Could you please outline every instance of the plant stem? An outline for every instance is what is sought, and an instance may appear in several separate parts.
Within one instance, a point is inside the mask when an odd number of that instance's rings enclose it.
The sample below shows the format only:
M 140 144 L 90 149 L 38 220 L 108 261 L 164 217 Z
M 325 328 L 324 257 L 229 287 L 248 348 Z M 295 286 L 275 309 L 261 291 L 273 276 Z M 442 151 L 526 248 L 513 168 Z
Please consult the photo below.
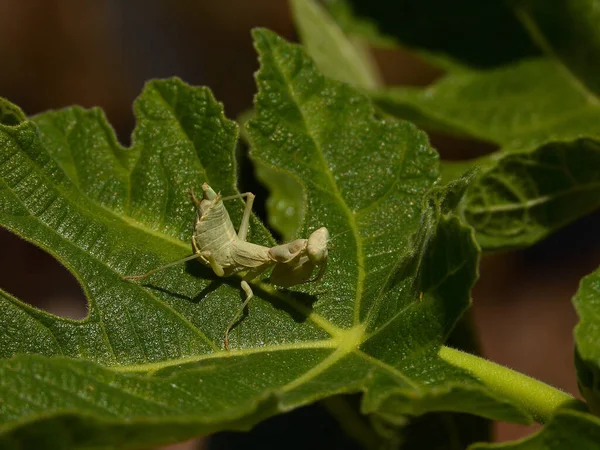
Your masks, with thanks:
M 533 378 L 478 356 L 473 355 L 446 346 L 442 346 L 439 353 L 440 358 L 453 365 L 469 371 L 495 393 L 510 399 L 532 414 L 535 420 L 543 424 L 550 419 L 558 408 L 566 403 L 576 401 L 571 395 Z

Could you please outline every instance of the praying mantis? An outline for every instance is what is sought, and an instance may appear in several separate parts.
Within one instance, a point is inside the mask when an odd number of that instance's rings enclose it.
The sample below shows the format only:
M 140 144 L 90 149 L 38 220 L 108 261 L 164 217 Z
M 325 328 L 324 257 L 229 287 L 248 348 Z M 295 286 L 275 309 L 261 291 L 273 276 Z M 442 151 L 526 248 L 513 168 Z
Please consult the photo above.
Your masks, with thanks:
M 286 244 L 268 247 L 246 241 L 249 228 L 249 222 L 255 195 L 250 192 L 224 197 L 215 191 L 205 182 L 202 186 L 203 193 L 201 201 L 197 199 L 192 189 L 190 189 L 191 200 L 197 207 L 192 240 L 192 255 L 151 270 L 145 274 L 121 277 L 127 280 L 135 280 L 144 278 L 156 272 L 197 258 L 210 267 L 218 277 L 229 277 L 237 274 L 241 276 L 241 288 L 246 296 L 244 302 L 228 324 L 224 334 L 224 348 L 229 351 L 229 332 L 254 295 L 251 287 L 248 282 L 256 278 L 269 268 L 273 267 L 270 278 L 271 283 L 283 287 L 289 287 L 304 283 L 318 281 L 323 275 L 327 266 L 329 233 L 326 227 L 317 228 L 307 239 L 297 239 Z M 236 234 L 233 224 L 222 201 L 245 197 L 245 207 L 239 229 Z M 311 278 L 315 268 L 318 268 L 317 276 Z

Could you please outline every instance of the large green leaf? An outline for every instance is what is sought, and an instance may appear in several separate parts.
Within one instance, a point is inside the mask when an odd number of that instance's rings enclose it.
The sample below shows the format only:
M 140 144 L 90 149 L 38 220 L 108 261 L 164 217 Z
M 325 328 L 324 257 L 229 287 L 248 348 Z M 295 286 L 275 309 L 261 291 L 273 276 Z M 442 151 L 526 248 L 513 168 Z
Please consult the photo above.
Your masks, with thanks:
M 575 327 L 576 357 L 576 364 L 580 391 L 586 399 L 590 408 L 596 415 L 600 415 L 600 268 L 593 273 L 589 275 L 582 280 L 578 291 L 573 300 L 575 307 L 580 318 L 580 323 Z
M 566 410 L 562 410 L 557 413 L 555 417 L 541 430 L 531 436 L 519 441 L 494 444 L 477 444 L 469 447 L 469 450 L 488 449 L 519 450 L 564 450 L 568 449 L 587 450 L 596 450 L 600 441 L 600 419 L 582 412 Z
M 529 414 L 489 391 L 476 378 L 438 358 L 438 349 L 469 302 L 469 292 L 476 276 L 478 253 L 471 231 L 454 213 L 469 178 L 438 187 L 437 157 L 424 134 L 407 122 L 375 119 L 368 98 L 344 84 L 324 78 L 303 50 L 264 30 L 254 34 L 261 61 L 256 102 L 257 115 L 249 127 L 255 159 L 295 180 L 301 188 L 305 214 L 297 234 L 304 235 L 323 224 L 338 236 L 322 283 L 281 290 L 262 280 L 252 284 L 257 298 L 230 335 L 231 353 L 223 349 L 223 331 L 242 299 L 238 278 L 219 279 L 197 261 L 156 273 L 142 283 L 125 282 L 120 276 L 140 273 L 191 253 L 189 237 L 195 212 L 186 192 L 206 181 L 226 195 L 236 192 L 233 155 L 238 131 L 206 88 L 192 88 L 176 79 L 150 82 L 134 106 L 138 122 L 130 149 L 121 148 L 100 111 L 75 108 L 43 114 L 28 122 L 16 113 L 0 127 L 0 224 L 53 254 L 78 278 L 89 301 L 89 316 L 83 321 L 67 320 L 39 311 L 6 294 L 1 294 L 0 361 L 0 419 L 4 448 L 36 448 L 51 435 L 56 448 L 124 446 L 134 448 L 172 441 L 221 429 L 245 429 L 263 418 L 338 393 L 363 392 L 361 411 L 388 422 L 432 411 L 466 412 L 494 419 L 529 422 Z M 272 244 L 269 233 L 255 220 L 248 238 L 254 242 Z M 239 224 L 243 203 L 233 201 L 228 205 L 234 224 Z
M 494 142 L 501 146 L 501 150 L 491 155 L 469 163 L 447 164 L 446 173 L 450 179 L 465 166 L 479 165 L 482 170 L 468 192 L 463 206 L 466 219 L 476 230 L 479 243 L 486 249 L 526 246 L 538 241 L 551 232 L 598 207 L 600 203 L 600 146 L 600 100 L 552 61 L 542 59 L 529 61 L 493 71 L 453 73 L 431 87 L 424 89 L 395 88 L 379 96 L 379 103 L 388 113 L 431 124 L 438 124 L 440 128 Z

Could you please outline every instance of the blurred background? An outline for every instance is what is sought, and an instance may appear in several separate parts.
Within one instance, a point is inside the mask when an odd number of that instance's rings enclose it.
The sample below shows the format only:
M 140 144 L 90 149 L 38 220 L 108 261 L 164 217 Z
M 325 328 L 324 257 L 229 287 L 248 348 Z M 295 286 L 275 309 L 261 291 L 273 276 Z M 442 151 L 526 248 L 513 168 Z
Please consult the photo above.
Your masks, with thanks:
M 131 104 L 148 79 L 177 75 L 189 84 L 209 86 L 232 120 L 251 107 L 255 88 L 253 74 L 258 67 L 249 32 L 255 26 L 267 27 L 290 40 L 297 40 L 287 3 L 280 0 L 179 1 L 149 0 L 142 2 L 51 0 L 32 2 L 1 0 L 0 5 L 0 95 L 19 105 L 28 115 L 72 105 L 103 107 L 122 144 L 128 145 L 134 124 Z M 600 226 L 600 214 L 595 213 L 558 232 L 542 243 L 524 251 L 486 256 L 481 264 L 481 277 L 474 292 L 474 317 L 484 354 L 492 359 L 578 396 L 573 360 L 572 328 L 578 321 L 570 301 L 582 277 L 595 269 L 600 261 L 600 245 L 595 237 Z M 86 313 L 86 301 L 75 279 L 49 255 L 0 229 L 0 288 L 33 305 L 63 317 L 84 318 Z M 391 84 L 427 85 L 441 76 L 440 72 L 406 51 L 387 49 L 374 52 L 385 82 Z M 472 157 L 491 150 L 488 144 L 433 133 L 430 140 L 444 158 L 458 159 Z M 495 426 L 497 440 L 502 441 L 527 435 L 537 428 L 500 423 Z M 196 448 L 197 442 L 169 447 L 173 449 Z

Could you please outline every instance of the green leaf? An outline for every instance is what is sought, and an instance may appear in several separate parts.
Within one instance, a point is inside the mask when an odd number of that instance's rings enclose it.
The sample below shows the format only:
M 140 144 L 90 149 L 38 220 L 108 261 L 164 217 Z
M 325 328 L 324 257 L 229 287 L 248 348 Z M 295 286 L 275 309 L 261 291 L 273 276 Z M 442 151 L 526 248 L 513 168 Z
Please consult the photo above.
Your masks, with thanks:
M 580 320 L 574 331 L 576 347 L 576 364 L 580 391 L 586 399 L 590 408 L 596 415 L 600 415 L 600 285 L 600 268 L 593 273 L 582 279 L 577 293 L 573 299 L 574 305 L 579 316 Z
M 6 448 L 36 448 L 51 435 L 56 448 L 145 447 L 224 429 L 247 429 L 264 418 L 339 393 L 363 393 L 361 412 L 390 421 L 434 411 L 453 411 L 524 423 L 532 419 L 519 407 L 491 392 L 472 375 L 439 359 L 438 350 L 469 303 L 470 289 L 476 277 L 478 251 L 470 229 L 454 214 L 469 177 L 438 187 L 437 157 L 424 134 L 407 122 L 375 119 L 368 98 L 346 85 L 323 77 L 302 49 L 262 29 L 253 34 L 261 59 L 255 117 L 250 126 L 254 159 L 293 178 L 301 188 L 305 216 L 296 233 L 301 237 L 323 224 L 340 235 L 330 253 L 329 268 L 321 283 L 280 290 L 263 280 L 253 282 L 255 297 L 248 312 L 230 334 L 231 353 L 223 350 L 223 331 L 242 299 L 239 278 L 220 278 L 196 261 L 154 274 L 144 284 L 124 281 L 121 276 L 141 273 L 189 254 L 194 209 L 187 192 L 206 181 L 225 195 L 235 193 L 235 162 L 233 157 L 238 131 L 206 88 L 191 88 L 177 79 L 149 82 L 134 107 L 138 123 L 129 150 L 119 146 L 101 111 L 72 108 L 0 126 L 0 224 L 51 253 L 77 277 L 89 301 L 89 315 L 82 322 L 60 318 L 31 307 L 6 294 L 1 294 L 0 427 Z M 254 220 L 248 239 L 269 246 L 274 242 L 259 222 Z M 235 225 L 241 221 L 242 201 L 226 204 Z
M 600 30 L 598 26 L 600 19 L 600 14 L 595 0 L 565 0 L 558 2 L 549 2 L 542 0 L 521 0 L 515 4 L 515 12 L 538 46 L 549 56 L 553 58 L 571 74 L 574 82 L 578 83 L 596 94 L 600 93 L 600 83 L 597 75 L 600 71 Z
M 476 444 L 470 447 L 469 450 L 488 449 L 521 450 L 562 450 L 567 449 L 588 450 L 594 450 L 598 448 L 598 442 L 600 442 L 600 419 L 585 413 L 567 410 L 563 410 L 558 412 L 554 418 L 542 429 L 533 435 L 524 439 L 519 441 L 494 444 Z
M 412 108 L 424 117 L 444 127 L 499 144 L 506 150 L 532 149 L 546 143 L 558 140 L 570 140 L 583 136 L 597 135 L 600 129 L 597 121 L 600 105 L 600 100 L 586 90 L 554 62 L 546 59 L 534 59 L 499 69 L 484 71 L 467 71 L 449 74 L 440 81 L 426 89 L 412 88 L 393 88 L 377 97 L 378 103 L 390 113 L 394 114 L 396 105 L 401 108 Z
M 313 0 L 292 0 L 290 3 L 298 31 L 302 42 L 322 73 L 327 76 L 350 84 L 359 88 L 374 89 L 381 84 L 379 75 L 375 64 L 369 54 L 368 49 L 357 40 L 352 42 L 341 30 L 324 9 Z
M 485 250 L 520 247 L 531 245 L 562 226 L 595 209 L 600 203 L 600 173 L 596 169 L 600 163 L 600 103 L 597 97 L 585 90 L 568 74 L 553 62 L 546 60 L 533 60 L 493 71 L 453 73 L 431 87 L 424 89 L 395 88 L 378 96 L 379 105 L 392 115 L 404 115 L 407 110 L 411 118 L 426 117 L 429 124 L 438 123 L 438 127 L 492 142 L 501 146 L 501 150 L 489 156 L 468 163 L 452 164 L 444 169 L 446 179 L 456 176 L 460 169 L 472 165 L 480 165 L 481 171 L 469 190 L 463 206 L 463 215 L 476 230 L 478 241 Z
M 257 115 L 248 127 L 254 159 L 288 173 L 302 188 L 307 207 L 305 221 L 297 235 L 305 235 L 308 231 L 326 223 L 333 233 L 351 231 L 340 236 L 332 253 L 336 265 L 358 260 L 357 264 L 327 275 L 335 277 L 338 287 L 332 303 L 327 297 L 320 298 L 318 303 L 327 319 L 338 326 L 366 328 L 369 338 L 360 348 L 368 354 L 372 352 L 382 358 L 387 354 L 396 360 L 398 349 L 385 348 L 385 335 L 392 334 L 398 319 L 393 316 L 405 308 L 426 307 L 427 302 L 411 303 L 423 291 L 423 300 L 433 288 L 436 295 L 467 299 L 466 287 L 472 283 L 474 265 L 469 268 L 465 256 L 476 257 L 469 230 L 451 214 L 465 186 L 465 180 L 444 189 L 435 189 L 427 198 L 425 210 L 419 214 L 412 208 L 421 208 L 421 201 L 415 202 L 414 195 L 423 195 L 436 177 L 435 160 L 424 135 L 408 123 L 376 120 L 367 98 L 346 85 L 331 82 L 317 75 L 300 48 L 287 45 L 270 33 L 256 32 L 262 68 L 258 75 L 259 94 L 256 99 Z M 457 316 L 438 318 L 439 331 L 446 336 Z M 455 265 L 454 276 L 465 276 L 466 285 L 453 284 L 447 276 L 449 266 Z M 353 308 L 340 304 L 337 298 L 355 298 Z M 402 293 L 407 287 L 410 293 L 408 305 Z M 421 325 L 432 330 L 433 322 Z M 429 304 L 435 309 L 444 302 Z M 434 267 L 443 260 L 442 266 Z
M 304 213 L 304 203 L 301 186 L 295 180 L 279 170 L 265 165 L 254 159 L 255 176 L 269 191 L 269 195 L 266 201 L 267 220 L 270 227 L 281 235 L 285 243 L 301 237 L 296 235 L 299 225 L 303 221 Z M 255 114 L 253 110 L 249 110 L 238 116 L 238 122 L 240 126 L 240 136 L 246 146 L 251 147 L 247 130 L 247 124 Z
M 409 120 L 435 130 L 480 138 L 503 145 L 502 152 L 470 163 L 449 163 L 442 169 L 444 180 L 454 179 L 466 168 L 479 164 L 483 169 L 467 195 L 464 216 L 476 229 L 479 243 L 486 250 L 524 247 L 533 244 L 555 230 L 598 207 L 598 176 L 592 169 L 599 160 L 594 143 L 581 138 L 597 138 L 598 118 L 598 87 L 596 62 L 600 47 L 595 4 L 592 0 L 571 0 L 550 5 L 543 1 L 529 0 L 507 4 L 500 2 L 485 3 L 464 1 L 458 4 L 433 1 L 410 5 L 391 2 L 364 2 L 360 0 L 333 0 L 327 4 L 346 34 L 366 37 L 374 41 L 388 43 L 394 40 L 444 56 L 437 62 L 451 69 L 458 68 L 442 58 L 448 55 L 468 66 L 481 67 L 497 66 L 535 53 L 526 32 L 549 58 L 487 72 L 456 70 L 443 81 L 428 89 L 396 88 L 375 97 L 386 113 Z M 453 33 L 435 23 L 435 17 L 442 17 L 468 40 L 448 39 Z M 511 39 L 496 40 L 501 33 L 506 33 Z M 519 156 L 505 155 L 507 151 L 519 151 Z M 453 14 L 460 15 L 460 20 L 447 20 Z M 494 50 L 493 45 L 499 43 L 502 48 Z M 487 42 L 488 32 L 494 43 Z M 473 31 L 476 39 L 464 30 Z M 445 7 L 452 10 L 441 13 Z
M 394 43 L 408 46 L 435 57 L 436 61 L 448 67 L 467 66 L 482 68 L 498 66 L 519 59 L 537 54 L 538 50 L 517 18 L 508 1 L 494 1 L 482 2 L 475 0 L 466 0 L 447 2 L 442 0 L 382 1 L 374 2 L 366 0 L 328 0 L 328 7 L 342 29 L 347 33 L 368 39 L 375 45 L 387 47 Z

